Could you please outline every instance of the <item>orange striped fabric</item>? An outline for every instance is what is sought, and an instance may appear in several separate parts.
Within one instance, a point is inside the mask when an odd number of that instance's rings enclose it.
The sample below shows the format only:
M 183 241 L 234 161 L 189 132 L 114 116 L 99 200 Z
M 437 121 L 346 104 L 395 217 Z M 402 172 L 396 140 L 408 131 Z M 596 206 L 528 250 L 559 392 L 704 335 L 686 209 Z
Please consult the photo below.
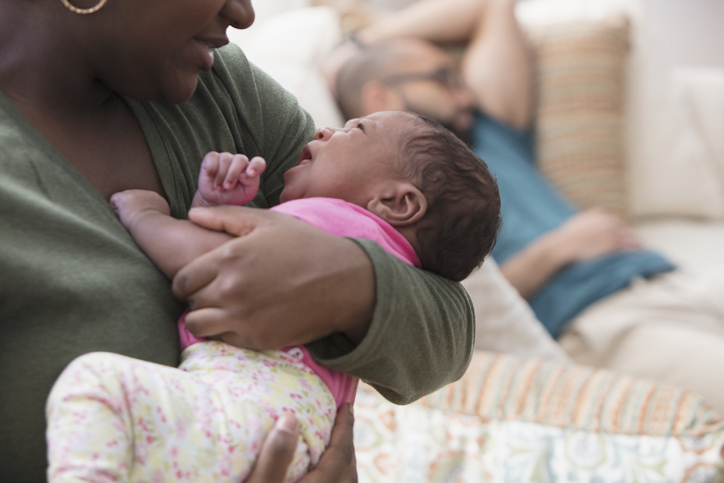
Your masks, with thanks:
M 662 436 L 683 436 L 698 437 L 710 432 L 724 429 L 724 421 L 700 396 L 676 387 L 590 367 L 483 352 L 476 352 L 471 364 L 462 379 L 423 399 L 421 403 L 426 407 L 477 416 L 485 423 L 492 420 L 522 421 L 563 428 L 570 428 L 615 434 Z

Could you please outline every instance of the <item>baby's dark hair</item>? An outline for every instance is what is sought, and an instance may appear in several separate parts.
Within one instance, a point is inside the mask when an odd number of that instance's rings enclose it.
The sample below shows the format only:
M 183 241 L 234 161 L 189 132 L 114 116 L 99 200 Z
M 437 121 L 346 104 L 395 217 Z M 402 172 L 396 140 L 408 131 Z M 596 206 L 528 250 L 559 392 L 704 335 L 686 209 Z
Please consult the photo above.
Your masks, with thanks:
M 500 209 L 501 201 L 496 181 L 484 162 L 463 142 L 437 121 L 412 113 L 424 123 L 423 128 L 414 132 L 402 146 L 403 162 L 399 168 L 404 176 L 414 182 L 426 197 L 427 211 L 417 224 L 418 255 L 423 268 L 455 281 L 461 281 L 482 265 L 484 259 L 493 249 L 501 223 Z

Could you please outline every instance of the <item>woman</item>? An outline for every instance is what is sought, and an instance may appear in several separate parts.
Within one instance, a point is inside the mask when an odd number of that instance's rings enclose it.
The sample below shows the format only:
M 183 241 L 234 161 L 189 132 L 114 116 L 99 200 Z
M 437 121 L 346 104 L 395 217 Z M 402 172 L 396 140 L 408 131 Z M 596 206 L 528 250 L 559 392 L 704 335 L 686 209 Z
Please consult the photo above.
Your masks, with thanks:
M 235 209 L 254 213 L 240 222 L 239 211 L 225 210 L 203 212 L 193 221 L 240 237 L 184 268 L 170 284 L 138 250 L 116 219 L 106 200 L 115 192 L 132 188 L 151 189 L 166 197 L 175 216 L 186 214 L 195 188 L 195 174 L 205 153 L 214 150 L 264 156 L 269 166 L 253 206 L 263 208 L 277 204 L 285 170 L 296 164 L 298 154 L 314 132 L 312 121 L 291 96 L 246 60 L 238 49 L 226 45 L 226 27 L 247 28 L 255 17 L 249 0 L 74 0 L 0 0 L 0 267 L 1 319 L 0 481 L 44 481 L 45 463 L 43 405 L 54 380 L 69 360 L 89 351 L 109 351 L 168 365 L 177 365 L 178 349 L 174 322 L 183 307 L 172 295 L 191 306 L 186 325 L 198 336 L 215 336 L 236 345 L 260 350 L 305 342 L 319 362 L 370 381 L 388 400 L 407 403 L 462 375 L 473 347 L 472 309 L 462 287 L 397 262 L 371 242 L 333 237 L 287 217 L 248 208 Z M 398 355 L 393 361 L 383 358 L 394 350 L 380 350 L 394 343 Z

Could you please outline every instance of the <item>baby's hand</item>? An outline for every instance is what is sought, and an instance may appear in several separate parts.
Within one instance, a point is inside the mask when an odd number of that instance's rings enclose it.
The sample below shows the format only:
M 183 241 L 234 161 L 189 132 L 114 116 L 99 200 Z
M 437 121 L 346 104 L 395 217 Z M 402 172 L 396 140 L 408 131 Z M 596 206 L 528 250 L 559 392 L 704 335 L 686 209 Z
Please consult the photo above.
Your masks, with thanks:
M 118 215 L 122 224 L 127 230 L 131 230 L 131 226 L 140 215 L 149 211 L 159 212 L 165 215 L 170 215 L 170 209 L 166 200 L 156 192 L 144 190 L 133 189 L 116 193 L 111 196 L 110 201 L 111 205 Z
M 252 200 L 257 193 L 260 182 L 260 176 L 266 166 L 265 160 L 257 156 L 249 160 L 245 155 L 237 154 L 210 152 L 205 157 L 202 163 L 199 178 L 199 187 L 192 206 L 242 205 Z

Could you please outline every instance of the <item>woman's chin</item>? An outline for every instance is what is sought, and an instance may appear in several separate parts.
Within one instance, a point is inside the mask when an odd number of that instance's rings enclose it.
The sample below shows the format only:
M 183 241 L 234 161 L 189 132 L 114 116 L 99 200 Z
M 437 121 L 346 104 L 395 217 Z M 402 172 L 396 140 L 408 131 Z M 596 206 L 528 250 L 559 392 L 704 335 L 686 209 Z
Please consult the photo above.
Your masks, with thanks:
M 198 85 L 198 74 L 184 79 L 178 79 L 168 85 L 163 86 L 160 97 L 172 104 L 180 104 L 189 100 L 195 92 Z

